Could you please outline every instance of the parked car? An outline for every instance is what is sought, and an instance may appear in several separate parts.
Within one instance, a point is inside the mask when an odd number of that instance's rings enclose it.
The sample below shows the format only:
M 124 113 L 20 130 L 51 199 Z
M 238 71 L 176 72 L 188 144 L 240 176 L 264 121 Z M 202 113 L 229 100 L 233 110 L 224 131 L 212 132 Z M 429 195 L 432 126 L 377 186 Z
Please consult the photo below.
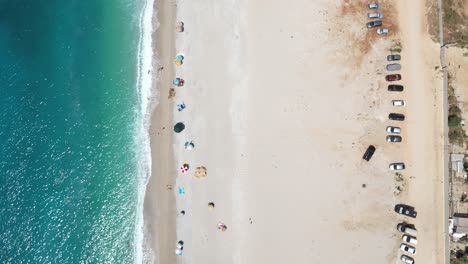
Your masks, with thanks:
M 404 100 L 392 100 L 392 105 L 395 107 L 404 107 L 406 104 Z
M 399 74 L 390 74 L 392 75 L 388 75 L 385 77 L 387 81 L 396 81 L 401 80 L 401 75 Z
M 389 117 L 390 120 L 403 121 L 405 120 L 405 116 L 403 114 L 395 113 L 390 113 L 388 117 Z
M 403 235 L 402 238 L 403 241 L 414 245 L 417 245 L 417 241 L 416 237 L 411 236 L 407 235 Z
M 401 132 L 401 131 L 400 127 L 391 126 L 387 126 L 386 132 L 387 131 L 389 133 L 400 134 Z
M 413 247 L 402 243 L 400 246 L 400 249 L 403 251 L 407 252 L 411 254 L 416 254 L 416 249 Z
M 401 65 L 397 63 L 392 63 L 394 64 L 390 64 L 386 65 L 386 70 L 391 71 L 396 71 L 401 70 Z
M 368 18 L 371 19 L 379 19 L 383 18 L 383 13 L 379 12 L 375 12 L 371 13 L 368 13 Z
M 363 156 L 363 159 L 367 161 L 369 161 L 372 157 L 376 149 L 373 145 L 369 145 L 369 146 Z
M 388 85 L 388 91 L 395 91 L 402 92 L 404 89 L 405 88 L 401 85 Z
M 399 61 L 401 58 L 401 56 L 397 54 L 392 54 L 387 56 L 387 61 Z
M 370 28 L 378 27 L 382 26 L 382 21 L 380 20 L 375 20 L 377 21 L 372 21 L 367 23 L 367 27 Z
M 406 255 L 402 255 L 401 258 L 400 258 L 403 263 L 409 264 L 413 264 L 415 263 L 413 258 L 410 257 Z
M 405 168 L 405 164 L 403 163 L 392 163 L 389 165 L 389 169 L 392 170 L 404 170 Z
M 415 236 L 417 235 L 417 231 L 414 227 L 414 226 L 409 224 L 405 222 L 404 222 L 397 224 L 397 230 L 403 233 L 406 233 L 410 235 Z
M 386 140 L 389 142 L 400 142 L 402 141 L 402 137 L 400 136 L 391 135 L 387 135 Z
M 369 5 L 368 3 L 368 8 L 371 9 L 378 9 L 382 6 L 381 5 L 380 3 L 370 3 Z
M 377 34 L 382 35 L 387 35 L 389 33 L 389 29 L 385 28 L 380 28 L 376 30 Z
M 417 214 L 417 212 L 413 209 L 415 208 L 407 205 L 401 204 L 397 204 L 396 206 L 395 204 L 394 211 L 397 213 L 407 216 L 411 217 L 416 218 Z

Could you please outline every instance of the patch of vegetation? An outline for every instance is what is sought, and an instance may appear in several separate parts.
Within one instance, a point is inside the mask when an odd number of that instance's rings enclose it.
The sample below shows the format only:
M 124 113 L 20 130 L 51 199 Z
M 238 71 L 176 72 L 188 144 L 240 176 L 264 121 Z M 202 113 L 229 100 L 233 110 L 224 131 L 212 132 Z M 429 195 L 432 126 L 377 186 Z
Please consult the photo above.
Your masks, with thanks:
M 458 105 L 458 101 L 455 95 L 455 91 L 452 85 L 452 81 L 453 77 L 448 73 L 448 104 L 449 102 L 448 125 L 449 129 L 448 134 L 450 144 L 456 144 L 461 146 L 465 143 L 467 143 L 468 138 L 466 137 L 465 132 L 462 126 L 462 122 L 463 120 L 461 116 L 462 112 Z
M 460 250 L 452 251 L 450 255 L 450 263 L 453 264 L 468 264 L 468 257 L 466 249 L 464 250 Z
M 457 104 L 456 106 L 455 104 L 449 107 L 449 118 L 450 120 L 450 116 L 460 116 L 462 112 L 460 108 L 459 108 Z
M 460 116 L 456 115 L 449 115 L 448 118 L 448 125 L 450 128 L 454 128 L 459 127 L 461 126 L 462 118 Z
M 392 47 L 388 50 L 392 53 L 401 53 L 402 50 L 402 46 L 400 41 L 393 41 Z
M 464 57 L 468 57 L 468 52 L 464 53 L 463 54 Z
M 455 127 L 457 128 L 449 128 L 449 132 L 448 134 L 449 140 L 451 144 L 456 144 L 461 145 L 464 143 L 465 135 L 463 128 L 459 127 Z
M 463 48 L 468 47 L 468 27 L 466 27 L 466 21 L 468 20 L 468 16 L 463 12 L 464 6 L 463 0 L 444 0 L 442 8 L 443 9 L 444 31 L 444 39 L 445 43 L 457 43 Z

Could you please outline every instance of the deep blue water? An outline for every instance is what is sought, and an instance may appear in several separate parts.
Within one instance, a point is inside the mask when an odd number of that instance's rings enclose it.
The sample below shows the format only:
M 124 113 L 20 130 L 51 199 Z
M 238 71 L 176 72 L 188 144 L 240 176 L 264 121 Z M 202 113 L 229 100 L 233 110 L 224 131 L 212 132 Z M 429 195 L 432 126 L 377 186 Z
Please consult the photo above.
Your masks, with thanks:
M 132 263 L 134 258 L 136 199 L 137 186 L 136 177 L 136 155 L 133 124 L 137 122 L 134 111 L 137 101 L 136 88 L 136 56 L 138 41 L 138 1 L 122 0 L 0 0 L 0 249 L 0 263 Z

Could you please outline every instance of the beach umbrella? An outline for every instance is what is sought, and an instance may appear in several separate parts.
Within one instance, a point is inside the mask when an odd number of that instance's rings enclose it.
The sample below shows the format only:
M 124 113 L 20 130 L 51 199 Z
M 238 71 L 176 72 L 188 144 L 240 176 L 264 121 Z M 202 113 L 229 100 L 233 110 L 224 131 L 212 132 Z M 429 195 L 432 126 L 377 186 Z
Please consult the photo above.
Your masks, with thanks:
M 218 229 L 222 231 L 222 232 L 226 231 L 227 227 L 225 224 L 220 222 L 219 224 L 218 222 Z
M 180 78 L 176 78 L 173 80 L 173 84 L 175 85 L 179 85 L 181 79 Z
M 211 211 L 212 210 L 215 208 L 215 204 L 213 202 L 209 202 L 211 203 L 208 203 L 208 207 Z
M 178 122 L 174 127 L 174 132 L 178 133 L 182 132 L 185 128 L 185 126 L 182 122 Z
M 177 22 L 176 25 L 176 31 L 179 32 L 183 32 L 184 30 L 184 23 L 182 22 Z
M 184 173 L 188 171 L 189 169 L 189 164 L 187 163 L 183 163 L 183 164 L 180 169 L 182 173 Z
M 180 54 L 176 56 L 176 60 L 183 61 L 184 60 L 184 56 Z
M 191 150 L 195 147 L 193 142 L 192 141 L 188 142 L 189 141 L 185 142 L 184 147 L 185 145 L 185 149 L 190 150 Z
M 197 167 L 195 170 L 194 175 L 195 177 L 200 178 L 206 177 L 207 173 L 207 171 L 206 167 L 200 166 L 202 167 Z
M 176 255 L 178 256 L 182 255 L 182 250 L 180 249 L 176 249 L 175 252 Z
M 175 60 L 175 65 L 178 66 L 182 65 L 184 63 L 180 60 Z

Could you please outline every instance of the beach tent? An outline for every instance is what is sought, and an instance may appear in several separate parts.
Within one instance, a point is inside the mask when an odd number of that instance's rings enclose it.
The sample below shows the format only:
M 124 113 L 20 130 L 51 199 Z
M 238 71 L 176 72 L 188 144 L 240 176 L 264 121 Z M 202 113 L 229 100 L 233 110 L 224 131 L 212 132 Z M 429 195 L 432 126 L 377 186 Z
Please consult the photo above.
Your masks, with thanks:
M 178 133 L 182 132 L 185 128 L 185 126 L 182 122 L 178 122 L 174 127 L 174 132 Z

